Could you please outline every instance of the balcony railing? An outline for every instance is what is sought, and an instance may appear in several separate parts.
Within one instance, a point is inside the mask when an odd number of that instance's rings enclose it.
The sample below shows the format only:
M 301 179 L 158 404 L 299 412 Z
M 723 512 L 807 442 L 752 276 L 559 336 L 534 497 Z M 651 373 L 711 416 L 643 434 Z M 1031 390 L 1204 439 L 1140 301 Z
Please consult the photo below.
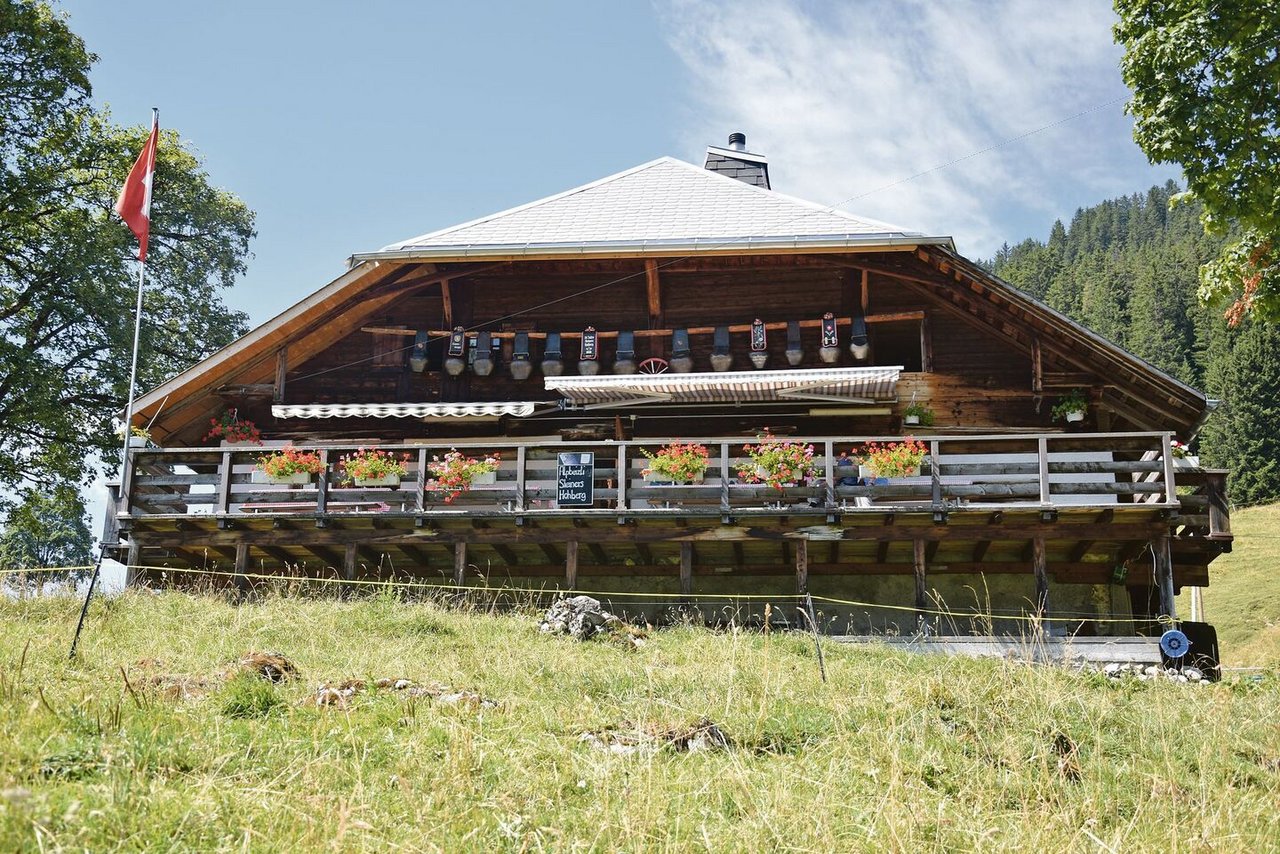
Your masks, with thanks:
M 702 442 L 712 454 L 703 483 L 683 486 L 647 484 L 641 474 L 648 463 L 641 450 L 653 453 L 670 439 L 580 442 L 555 440 L 438 442 L 378 446 L 397 454 L 408 454 L 407 473 L 397 487 L 359 487 L 342 483 L 335 464 L 354 444 L 297 445 L 320 452 L 328 471 L 307 484 L 294 486 L 254 483 L 257 458 L 272 448 L 250 446 L 135 450 L 121 490 L 120 517 L 208 515 L 224 517 L 258 514 L 335 516 L 372 513 L 421 515 L 654 514 L 850 513 L 902 509 L 935 510 L 1088 507 L 1108 508 L 1129 504 L 1176 508 L 1180 505 L 1169 433 L 1052 434 L 921 436 L 929 451 L 920 476 L 871 483 L 859 480 L 857 469 L 840 466 L 842 455 L 853 458 L 866 443 L 899 441 L 894 436 L 786 437 L 814 445 L 819 475 L 809 482 L 781 489 L 742 482 L 737 470 L 749 461 L 743 446 L 756 440 L 724 437 L 681 439 Z M 494 485 L 476 485 L 447 502 L 445 493 L 433 487 L 429 462 L 455 447 L 470 456 L 499 452 L 503 458 Z M 556 455 L 568 452 L 594 452 L 593 499 L 591 507 L 558 507 Z

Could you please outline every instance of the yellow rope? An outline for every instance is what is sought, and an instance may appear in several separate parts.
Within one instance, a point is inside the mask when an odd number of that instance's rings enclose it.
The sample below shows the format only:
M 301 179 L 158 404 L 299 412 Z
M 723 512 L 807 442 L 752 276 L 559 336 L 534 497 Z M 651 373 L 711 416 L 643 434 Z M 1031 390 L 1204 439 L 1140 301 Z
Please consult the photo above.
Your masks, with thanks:
M 332 577 L 285 575 L 270 575 L 263 572 L 231 572 L 206 568 L 189 568 L 169 566 L 128 566 L 133 570 L 145 570 L 159 572 L 183 572 L 190 575 L 211 575 L 236 579 L 271 581 L 306 581 L 312 583 L 444 591 L 450 593 L 492 593 L 568 594 L 607 598 L 630 597 L 656 599 L 752 599 L 773 600 L 791 598 L 786 594 L 748 593 L 709 594 L 705 593 L 670 593 L 658 592 L 638 593 L 625 590 L 599 590 L 528 588 L 480 588 L 470 585 L 436 584 L 425 581 L 403 581 L 368 579 L 340 579 Z M 1022 622 L 1105 622 L 1170 622 L 1168 617 L 1143 618 L 1138 617 L 1041 617 L 1022 615 L 983 615 L 979 613 L 959 613 L 931 608 L 920 608 L 812 595 L 813 601 L 859 608 L 875 608 L 944 617 L 976 618 L 985 617 L 989 620 L 1014 620 Z M 60 567 L 37 567 L 30 570 L 0 570 L 0 575 L 17 575 L 26 572 L 66 572 L 72 570 L 91 570 L 92 566 L 64 566 Z

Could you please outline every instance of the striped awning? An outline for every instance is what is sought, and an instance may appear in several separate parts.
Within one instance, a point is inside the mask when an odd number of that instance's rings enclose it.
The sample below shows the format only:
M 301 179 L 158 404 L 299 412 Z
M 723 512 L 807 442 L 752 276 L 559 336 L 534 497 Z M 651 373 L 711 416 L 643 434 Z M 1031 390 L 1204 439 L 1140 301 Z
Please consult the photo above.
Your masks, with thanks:
M 545 388 L 561 393 L 569 402 L 589 408 L 601 408 L 656 403 L 713 403 L 811 401 L 870 404 L 895 400 L 896 385 L 902 366 L 704 373 L 680 373 L 547 377 Z
M 510 402 L 452 403 L 342 404 L 278 405 L 272 406 L 272 415 L 277 418 L 321 418 L 372 417 L 385 418 L 408 417 L 426 419 L 490 419 L 503 416 L 528 417 L 539 412 L 558 408 L 557 402 L 539 402 L 517 401 Z

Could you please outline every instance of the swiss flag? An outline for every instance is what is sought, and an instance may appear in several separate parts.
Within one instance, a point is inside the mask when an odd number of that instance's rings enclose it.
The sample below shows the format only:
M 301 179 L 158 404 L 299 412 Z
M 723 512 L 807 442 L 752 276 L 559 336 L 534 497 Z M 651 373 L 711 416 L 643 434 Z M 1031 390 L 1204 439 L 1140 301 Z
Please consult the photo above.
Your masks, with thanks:
M 139 261 L 145 261 L 147 255 L 152 189 L 154 178 L 156 148 L 158 140 L 158 118 L 153 118 L 153 125 L 148 140 L 131 170 L 122 189 L 115 207 L 116 211 L 139 240 Z

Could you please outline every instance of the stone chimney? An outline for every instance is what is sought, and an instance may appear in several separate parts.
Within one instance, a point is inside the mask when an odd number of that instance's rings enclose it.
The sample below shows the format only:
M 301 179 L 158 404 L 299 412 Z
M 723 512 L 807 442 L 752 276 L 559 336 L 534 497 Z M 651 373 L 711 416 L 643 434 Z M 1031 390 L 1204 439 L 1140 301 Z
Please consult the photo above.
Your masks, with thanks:
M 748 184 L 770 190 L 767 158 L 763 155 L 748 152 L 746 148 L 746 137 L 744 133 L 736 132 L 729 135 L 728 147 L 708 146 L 704 166 L 708 170 L 734 178 Z

